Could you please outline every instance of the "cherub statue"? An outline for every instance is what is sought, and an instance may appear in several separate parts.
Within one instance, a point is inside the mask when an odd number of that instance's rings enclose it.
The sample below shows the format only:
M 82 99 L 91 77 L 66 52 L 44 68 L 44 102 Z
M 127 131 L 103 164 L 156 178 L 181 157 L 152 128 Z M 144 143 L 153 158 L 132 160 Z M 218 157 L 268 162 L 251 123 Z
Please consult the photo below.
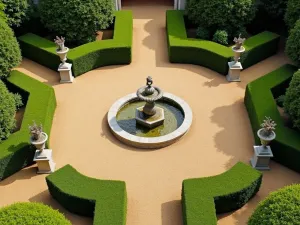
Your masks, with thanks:
M 240 33 L 238 38 L 235 37 L 233 41 L 235 42 L 235 47 L 233 48 L 237 49 L 240 49 L 242 45 L 246 39 L 247 38 L 241 38 L 241 34 Z
M 56 39 L 55 37 L 54 41 L 58 47 L 57 50 L 58 51 L 63 51 L 65 48 L 64 44 L 65 42 L 65 38 L 64 37 L 60 37 L 56 36 Z

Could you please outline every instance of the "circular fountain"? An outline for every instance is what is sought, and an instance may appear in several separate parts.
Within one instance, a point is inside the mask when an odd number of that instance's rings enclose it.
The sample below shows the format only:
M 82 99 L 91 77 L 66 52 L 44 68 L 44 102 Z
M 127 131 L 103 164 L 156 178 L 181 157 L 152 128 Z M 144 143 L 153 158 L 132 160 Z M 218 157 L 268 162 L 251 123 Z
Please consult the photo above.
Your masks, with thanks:
M 192 122 L 192 113 L 190 108 L 185 101 L 169 93 L 164 93 L 158 86 L 152 86 L 153 82 L 152 77 L 147 77 L 146 85 L 138 89 L 136 93 L 130 94 L 120 99 L 112 105 L 108 113 L 108 124 L 113 134 L 122 142 L 129 145 L 140 148 L 159 148 L 167 146 L 175 142 L 187 132 Z

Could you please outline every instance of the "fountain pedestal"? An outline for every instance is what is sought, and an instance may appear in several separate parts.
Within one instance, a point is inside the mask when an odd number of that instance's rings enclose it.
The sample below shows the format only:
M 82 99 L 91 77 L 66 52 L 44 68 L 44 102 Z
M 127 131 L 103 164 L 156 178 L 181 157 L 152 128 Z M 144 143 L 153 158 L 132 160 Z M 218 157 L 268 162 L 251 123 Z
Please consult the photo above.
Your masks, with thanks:
M 136 121 L 137 123 L 150 129 L 162 125 L 164 122 L 164 111 L 162 108 L 158 107 L 155 106 L 155 110 L 156 112 L 153 116 L 149 116 L 144 113 L 143 111 L 144 107 L 140 107 L 136 109 Z

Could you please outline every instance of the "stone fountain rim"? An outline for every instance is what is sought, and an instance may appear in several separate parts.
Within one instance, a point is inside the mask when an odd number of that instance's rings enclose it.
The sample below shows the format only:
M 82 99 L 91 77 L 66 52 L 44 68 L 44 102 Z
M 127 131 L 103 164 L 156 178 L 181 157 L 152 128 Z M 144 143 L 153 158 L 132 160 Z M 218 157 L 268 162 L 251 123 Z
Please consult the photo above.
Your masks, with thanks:
M 140 100 L 135 93 L 130 94 L 123 97 L 118 100 L 113 104 L 109 110 L 107 117 L 108 123 L 111 130 L 115 137 L 125 144 L 133 146 L 139 148 L 145 148 L 149 149 L 154 148 L 160 148 L 165 147 L 174 143 L 188 131 L 192 123 L 193 116 L 192 111 L 189 105 L 182 99 L 170 93 L 164 92 L 163 97 L 161 98 L 165 98 L 172 102 L 176 103 L 180 106 L 182 111 L 184 115 L 184 119 L 182 123 L 179 128 L 169 134 L 159 137 L 139 137 L 131 134 L 122 129 L 119 125 L 117 121 L 117 114 L 120 109 L 126 104 L 135 100 Z

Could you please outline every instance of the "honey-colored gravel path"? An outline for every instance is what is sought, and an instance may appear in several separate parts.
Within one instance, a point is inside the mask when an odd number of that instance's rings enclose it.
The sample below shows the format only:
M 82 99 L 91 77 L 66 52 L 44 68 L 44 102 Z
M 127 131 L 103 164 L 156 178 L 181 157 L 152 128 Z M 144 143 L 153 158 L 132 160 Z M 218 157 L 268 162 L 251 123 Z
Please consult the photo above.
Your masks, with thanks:
M 282 52 L 242 72 L 242 83 L 228 83 L 224 77 L 208 69 L 199 66 L 174 64 L 168 63 L 165 28 L 165 11 L 173 6 L 135 6 L 130 5 L 124 8 L 133 10 L 134 18 L 133 61 L 131 65 L 99 68 L 77 78 L 74 84 L 59 84 L 59 74 L 26 59 L 17 69 L 51 86 L 55 89 L 58 104 L 52 128 L 51 144 L 57 169 L 69 163 L 84 174 L 96 178 L 125 180 L 127 185 L 128 195 L 128 225 L 182 225 L 181 207 L 180 200 L 182 179 L 215 175 L 227 170 L 238 161 L 248 162 L 252 155 L 253 138 L 249 121 L 243 102 L 245 87 L 247 83 L 279 67 L 288 61 Z M 193 124 L 188 134 L 180 141 L 166 148 L 153 151 L 145 151 L 131 148 L 120 143 L 109 132 L 106 121 L 106 114 L 111 105 L 119 98 L 135 91 L 145 83 L 145 78 L 149 75 L 153 76 L 155 85 L 182 98 L 191 106 L 194 116 Z M 29 167 L 0 182 L 0 207 L 18 201 L 42 201 L 64 212 L 74 225 L 92 225 L 92 219 L 74 215 L 65 211 L 52 199 L 48 193 L 44 175 L 35 175 L 35 167 Z M 253 200 L 239 211 L 219 216 L 219 225 L 244 225 L 258 202 L 266 197 L 269 192 L 289 184 L 300 181 L 300 175 L 271 161 L 271 171 L 264 173 L 262 188 Z

